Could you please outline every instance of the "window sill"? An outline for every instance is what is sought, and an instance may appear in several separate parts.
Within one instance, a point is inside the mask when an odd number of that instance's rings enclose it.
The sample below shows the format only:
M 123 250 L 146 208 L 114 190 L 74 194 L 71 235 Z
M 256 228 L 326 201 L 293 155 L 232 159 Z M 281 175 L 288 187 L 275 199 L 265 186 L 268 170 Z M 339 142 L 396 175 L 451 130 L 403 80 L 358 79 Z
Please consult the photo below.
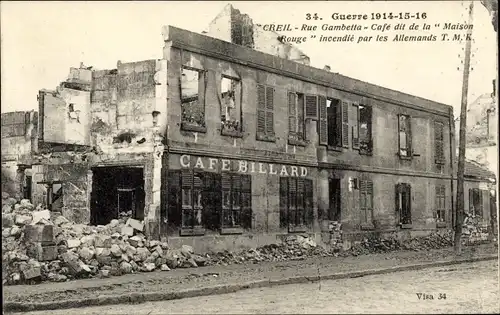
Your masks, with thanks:
M 238 234 L 242 234 L 243 233 L 243 229 L 241 228 L 221 228 L 220 233 L 222 235 Z
M 375 228 L 373 224 L 367 223 L 363 223 L 363 225 L 362 223 L 360 227 L 361 229 L 362 230 L 374 230 Z
M 447 226 L 446 222 L 436 222 L 436 228 L 445 228 Z
M 289 226 L 288 231 L 290 233 L 304 233 L 308 230 L 306 226 Z
M 205 133 L 207 132 L 207 128 L 194 123 L 186 122 L 182 122 L 181 125 L 181 130 L 186 131 L 196 132 Z
M 395 155 L 398 155 L 401 160 L 412 160 L 413 157 L 411 156 L 404 156 L 398 153 Z
M 180 236 L 200 236 L 205 235 L 205 228 L 201 227 L 198 227 L 194 228 L 181 228 L 180 232 Z
M 412 224 L 405 224 L 401 223 L 399 224 L 401 228 L 402 229 L 412 229 Z
M 445 162 L 444 160 L 435 160 L 435 164 L 442 166 L 446 163 Z
M 235 130 L 231 130 L 223 128 L 222 127 L 221 134 L 221 135 L 226 136 L 228 136 L 236 138 L 241 138 L 243 137 L 243 133 L 241 131 Z
M 301 140 L 293 138 L 288 138 L 288 144 L 291 145 L 305 147 L 307 146 L 307 141 L 303 140 Z
M 256 135 L 256 140 L 260 141 L 271 142 L 276 142 L 276 138 L 274 134 L 272 135 L 270 135 L 258 133 Z
M 327 146 L 327 150 L 332 151 L 341 152 L 344 150 L 340 147 L 330 146 Z

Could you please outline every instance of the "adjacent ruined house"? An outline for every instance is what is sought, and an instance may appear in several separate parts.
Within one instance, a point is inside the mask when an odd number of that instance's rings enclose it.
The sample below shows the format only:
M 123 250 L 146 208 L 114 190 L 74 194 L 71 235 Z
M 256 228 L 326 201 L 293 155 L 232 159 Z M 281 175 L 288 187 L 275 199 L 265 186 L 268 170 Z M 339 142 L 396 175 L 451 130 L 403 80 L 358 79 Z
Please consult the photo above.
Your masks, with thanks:
M 290 233 L 305 233 L 324 243 L 332 242 L 332 231 L 341 232 L 341 242 L 355 241 L 370 235 L 399 234 L 404 237 L 424 234 L 442 228 L 451 228 L 453 206 L 455 145 L 452 107 L 313 67 L 237 44 L 166 25 L 163 29 L 163 59 L 117 63 L 116 69 L 98 70 L 82 66 L 71 69 L 68 77 L 55 90 L 39 90 L 38 131 L 30 162 L 21 168 L 24 175 L 31 175 L 30 198 L 36 204 L 40 203 L 76 222 L 97 225 L 122 216 L 144 220 L 146 234 L 153 238 L 167 238 L 172 245 L 189 244 L 198 252 L 270 244 Z

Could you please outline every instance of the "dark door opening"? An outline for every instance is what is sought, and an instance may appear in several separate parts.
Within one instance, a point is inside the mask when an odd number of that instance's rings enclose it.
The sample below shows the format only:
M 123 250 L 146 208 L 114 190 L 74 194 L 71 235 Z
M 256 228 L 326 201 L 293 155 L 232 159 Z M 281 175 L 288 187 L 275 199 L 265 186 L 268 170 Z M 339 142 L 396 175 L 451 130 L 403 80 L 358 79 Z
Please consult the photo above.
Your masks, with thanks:
M 91 225 L 104 225 L 108 223 L 113 219 L 117 219 L 123 217 L 128 217 L 140 220 L 144 219 L 145 194 L 144 189 L 144 176 L 142 167 L 98 167 L 93 169 L 92 184 L 91 209 Z
M 330 203 L 328 216 L 328 220 L 333 221 L 341 221 L 341 190 L 340 179 L 330 179 L 329 182 L 329 197 Z
M 31 193 L 32 195 L 32 176 L 26 175 L 25 178 L 23 188 L 23 198 L 26 199 L 30 200 L 30 202 L 32 201 L 31 198 L 32 198 Z

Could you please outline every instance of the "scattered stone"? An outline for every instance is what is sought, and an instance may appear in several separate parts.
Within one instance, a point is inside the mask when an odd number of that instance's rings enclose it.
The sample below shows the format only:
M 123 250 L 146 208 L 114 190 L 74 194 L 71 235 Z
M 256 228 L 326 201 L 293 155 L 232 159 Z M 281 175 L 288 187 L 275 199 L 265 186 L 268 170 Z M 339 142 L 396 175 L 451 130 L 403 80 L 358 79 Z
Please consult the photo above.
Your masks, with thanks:
M 171 270 L 168 266 L 167 264 L 162 264 L 160 268 L 162 272 L 163 271 L 169 271 Z
M 2 213 L 2 226 L 8 228 L 12 227 L 15 223 L 15 218 L 13 214 L 11 213 Z
M 189 258 L 194 252 L 193 247 L 189 245 L 182 245 L 181 249 L 181 253 L 187 257 Z
M 133 269 L 131 264 L 125 261 L 123 261 L 120 265 L 120 269 L 123 273 L 127 274 L 132 273 Z
M 51 219 L 49 210 L 44 210 L 42 211 L 36 211 L 32 212 L 32 219 L 33 217 L 31 224 L 36 224 L 43 220 L 47 221 Z
M 102 278 L 108 278 L 110 275 L 110 271 L 105 269 L 101 269 L 100 271 L 99 269 L 99 276 Z
M 54 222 L 55 225 L 60 226 L 66 223 L 69 223 L 69 219 L 68 221 L 64 216 L 61 215 L 61 216 L 56 217 L 53 222 Z
M 144 266 L 145 271 L 149 272 L 154 271 L 156 267 L 154 263 L 145 263 Z
M 95 252 L 91 250 L 87 247 L 82 247 L 79 252 L 79 256 L 85 261 L 87 262 L 91 261 L 91 260 L 94 256 Z
M 130 245 L 134 247 L 138 247 L 139 243 L 142 242 L 142 238 L 140 236 L 136 235 L 137 236 L 130 237 L 128 241 Z
M 66 244 L 69 249 L 73 248 L 77 248 L 81 245 L 81 241 L 78 239 L 69 239 Z
M 137 230 L 141 232 L 144 230 L 144 224 L 140 221 L 130 218 L 127 221 L 126 225 L 131 227 L 135 230 Z
M 20 214 L 15 216 L 15 224 L 20 225 L 26 225 L 31 223 L 32 217 L 28 215 L 22 215 Z
M 127 236 L 131 236 L 130 237 L 134 235 L 134 229 L 132 227 L 128 226 L 123 226 L 121 229 L 121 235 Z
M 114 244 L 112 245 L 110 250 L 112 255 L 116 257 L 121 257 L 122 253 L 122 251 L 118 245 Z
M 18 226 L 14 225 L 10 230 L 10 233 L 8 233 L 12 236 L 16 236 L 15 237 L 20 235 L 22 231 L 21 230 Z

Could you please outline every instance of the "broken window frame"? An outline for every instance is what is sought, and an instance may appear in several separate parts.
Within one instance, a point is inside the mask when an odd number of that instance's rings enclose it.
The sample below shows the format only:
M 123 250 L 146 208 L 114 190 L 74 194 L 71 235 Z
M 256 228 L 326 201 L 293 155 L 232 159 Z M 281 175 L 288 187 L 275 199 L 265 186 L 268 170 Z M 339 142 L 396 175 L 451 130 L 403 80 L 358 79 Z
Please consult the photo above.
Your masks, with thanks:
M 412 159 L 413 156 L 412 139 L 411 116 L 404 114 L 398 114 L 398 156 L 402 159 Z M 402 139 L 404 139 L 404 144 L 402 143 Z
M 243 112 L 242 103 L 242 83 L 240 79 L 223 74 L 220 79 L 221 81 L 219 95 L 220 95 L 221 109 L 221 135 L 241 138 L 243 135 L 243 117 L 242 110 Z M 226 96 L 224 90 L 224 80 L 230 80 L 231 89 L 233 92 L 233 106 L 227 106 L 226 101 Z M 230 113 L 234 110 L 234 117 Z
M 183 170 L 181 173 L 180 193 L 181 217 L 181 236 L 188 235 L 205 235 L 204 218 L 203 219 L 204 209 L 202 200 L 203 196 L 203 173 L 191 170 Z M 191 221 L 191 224 L 186 224 L 187 221 Z
M 222 173 L 221 190 L 221 198 L 222 198 L 220 222 L 221 230 L 221 234 L 241 234 L 244 229 L 251 229 L 252 208 L 251 204 L 251 175 L 231 173 Z M 228 203 L 226 205 L 226 199 Z
M 395 211 L 397 212 L 399 221 L 398 223 L 401 228 L 412 228 L 412 212 L 411 208 L 412 204 L 411 189 L 411 185 L 406 183 L 397 183 L 396 186 L 396 190 L 395 203 L 396 201 Z M 405 203 L 408 207 L 402 207 Z
M 446 164 L 445 163 L 444 142 L 444 123 L 435 121 L 434 126 L 434 136 L 435 164 L 440 165 Z
M 445 227 L 446 225 L 446 186 L 442 184 L 437 184 L 435 187 L 435 205 L 436 213 L 435 211 L 436 226 L 439 227 Z
M 305 94 L 296 92 L 290 91 L 288 93 L 288 117 L 289 115 L 288 124 L 289 124 L 288 131 L 288 144 L 291 145 L 302 146 L 306 146 L 305 119 Z
M 353 148 L 358 150 L 359 154 L 366 155 L 373 155 L 373 143 L 372 128 L 373 110 L 372 106 L 361 104 L 354 103 L 356 115 L 356 125 L 353 129 Z M 357 138 L 354 137 L 354 128 L 356 128 Z M 362 132 L 364 128 L 367 132 Z M 363 127 L 364 124 L 367 127 Z
M 276 140 L 274 124 L 274 103 L 275 91 L 274 87 L 269 86 L 261 84 L 257 84 L 257 99 L 256 97 L 257 104 L 256 109 L 257 113 L 256 118 L 256 140 L 261 141 L 271 142 L 275 142 Z
M 45 201 L 47 209 L 51 211 L 55 211 L 54 210 L 52 206 L 54 202 L 60 198 L 63 198 L 63 199 L 61 199 L 62 203 L 62 206 L 64 206 L 64 190 L 64 186 L 62 181 L 54 181 L 52 182 L 40 182 L 37 184 L 44 184 L 46 188 L 46 192 Z M 54 185 L 56 185 L 57 184 L 61 186 L 59 190 L 55 192 L 54 191 Z M 60 196 L 57 198 L 55 197 Z
M 359 179 L 359 206 L 361 218 L 361 229 L 374 229 L 373 220 L 373 199 L 374 201 L 373 194 L 374 189 L 373 186 L 373 181 L 369 179 Z
M 289 233 L 300 232 L 305 232 L 313 225 L 313 183 L 311 179 L 307 179 L 296 177 L 280 177 L 280 227 L 287 228 Z
M 206 71 L 183 65 L 180 70 L 179 83 L 181 110 L 181 129 L 185 131 L 200 132 L 206 132 L 205 96 L 206 90 Z M 184 98 L 183 95 L 183 87 L 184 85 L 182 81 L 184 70 L 196 72 L 198 73 L 198 92 L 195 96 Z

